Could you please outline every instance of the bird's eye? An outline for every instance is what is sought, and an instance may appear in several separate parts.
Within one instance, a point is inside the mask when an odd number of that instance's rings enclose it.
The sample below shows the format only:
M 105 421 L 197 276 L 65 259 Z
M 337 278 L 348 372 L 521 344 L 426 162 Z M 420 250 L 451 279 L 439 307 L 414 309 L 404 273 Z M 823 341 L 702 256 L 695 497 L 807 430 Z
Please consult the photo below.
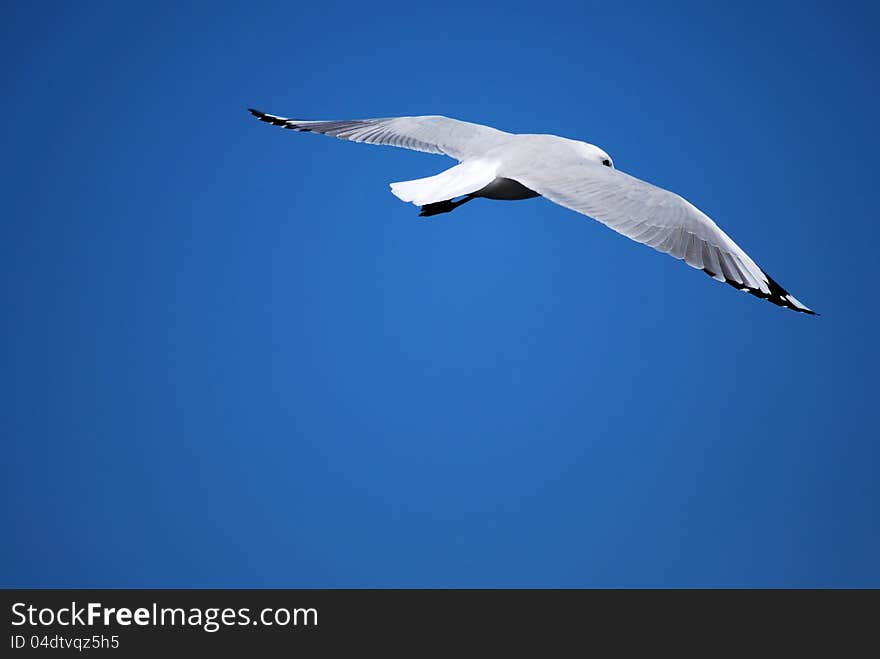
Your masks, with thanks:
M 608 159 L 604 159 L 602 162 L 603 165 L 607 167 L 611 167 L 611 161 Z

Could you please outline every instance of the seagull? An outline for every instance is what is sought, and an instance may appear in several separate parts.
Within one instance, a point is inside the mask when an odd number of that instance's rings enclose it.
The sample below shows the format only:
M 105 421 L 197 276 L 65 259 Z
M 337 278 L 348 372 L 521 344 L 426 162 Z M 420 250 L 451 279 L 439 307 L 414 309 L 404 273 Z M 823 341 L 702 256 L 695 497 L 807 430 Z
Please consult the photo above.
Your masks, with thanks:
M 413 116 L 351 120 L 316 121 L 285 118 L 249 108 L 249 112 L 263 122 L 295 131 L 318 133 L 356 142 L 393 146 L 452 157 L 459 163 L 434 176 L 389 184 L 394 195 L 421 208 L 420 216 L 428 217 L 449 212 L 479 197 L 494 200 L 519 200 L 542 196 L 557 204 L 597 220 L 622 235 L 679 259 L 717 280 L 790 310 L 816 315 L 764 272 L 712 219 L 682 197 L 615 169 L 612 158 L 602 149 L 590 143 L 548 134 L 513 134 L 486 126 L 440 116 Z

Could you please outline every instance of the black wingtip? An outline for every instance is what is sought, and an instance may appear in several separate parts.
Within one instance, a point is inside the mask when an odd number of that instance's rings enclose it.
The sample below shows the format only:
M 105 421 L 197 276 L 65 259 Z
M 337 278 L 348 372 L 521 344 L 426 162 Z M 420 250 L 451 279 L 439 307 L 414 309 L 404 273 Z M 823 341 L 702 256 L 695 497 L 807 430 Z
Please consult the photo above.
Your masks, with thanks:
M 808 315 L 821 315 L 816 312 L 804 306 L 799 302 L 796 304 L 789 299 L 790 297 L 789 293 L 767 274 L 763 273 L 767 281 L 769 292 L 765 292 L 760 290 L 729 279 L 725 277 L 725 282 L 738 290 L 745 291 L 755 296 L 768 301 L 778 306 L 800 313 Z M 703 272 L 713 278 L 717 275 L 707 268 L 702 268 Z
M 297 125 L 287 119 L 268 114 L 253 108 L 248 108 L 248 111 L 259 120 L 273 125 L 296 130 L 301 130 L 308 133 L 308 129 L 301 128 Z

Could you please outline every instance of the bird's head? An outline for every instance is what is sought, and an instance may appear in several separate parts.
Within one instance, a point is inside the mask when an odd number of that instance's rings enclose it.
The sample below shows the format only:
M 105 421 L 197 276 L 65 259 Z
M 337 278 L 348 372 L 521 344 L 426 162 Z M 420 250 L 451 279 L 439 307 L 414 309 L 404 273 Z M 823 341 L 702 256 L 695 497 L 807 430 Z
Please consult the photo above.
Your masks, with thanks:
M 582 155 L 588 160 L 610 168 L 614 167 L 613 159 L 602 149 L 594 145 L 584 142 L 580 143 Z

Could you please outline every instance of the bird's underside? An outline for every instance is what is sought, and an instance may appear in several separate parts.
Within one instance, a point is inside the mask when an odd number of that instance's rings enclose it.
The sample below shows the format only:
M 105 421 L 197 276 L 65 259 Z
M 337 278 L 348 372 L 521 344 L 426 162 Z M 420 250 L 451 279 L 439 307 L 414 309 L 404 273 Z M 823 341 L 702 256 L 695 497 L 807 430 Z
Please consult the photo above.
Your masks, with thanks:
M 808 314 L 815 314 L 767 275 L 741 248 L 704 213 L 679 196 L 614 169 L 609 156 L 599 148 L 586 143 L 550 135 L 515 135 L 484 126 L 438 116 L 405 117 L 343 121 L 309 121 L 283 118 L 251 109 L 251 113 L 262 121 L 299 132 L 315 132 L 353 141 L 394 146 L 450 156 L 460 163 L 432 177 L 390 184 L 394 195 L 421 208 L 420 216 L 427 217 L 450 212 L 473 199 L 518 200 L 542 196 L 553 202 L 593 218 L 621 234 L 681 260 L 720 281 L 785 308 Z
M 479 190 L 467 194 L 459 199 L 449 199 L 422 205 L 419 216 L 426 217 L 450 212 L 465 203 L 477 198 L 484 198 L 494 200 L 521 200 L 541 196 L 537 193 L 511 178 L 498 177 Z

